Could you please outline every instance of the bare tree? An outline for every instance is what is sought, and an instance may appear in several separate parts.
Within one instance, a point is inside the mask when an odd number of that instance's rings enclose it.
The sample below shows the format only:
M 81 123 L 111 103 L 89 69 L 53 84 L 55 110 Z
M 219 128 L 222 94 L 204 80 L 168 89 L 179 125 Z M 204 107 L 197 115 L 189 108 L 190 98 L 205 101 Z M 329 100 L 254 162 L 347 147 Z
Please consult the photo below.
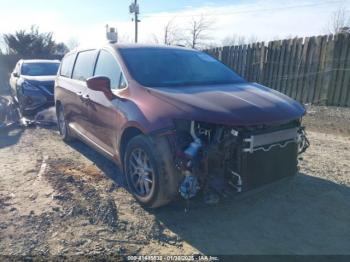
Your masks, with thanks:
M 234 34 L 233 35 L 224 37 L 222 40 L 222 45 L 225 46 L 233 46 L 237 45 L 238 41 L 238 35 Z
M 234 34 L 230 36 L 226 36 L 222 41 L 222 45 L 225 46 L 227 46 L 242 45 L 246 44 L 246 40 L 245 36 Z
M 219 47 L 222 47 L 222 44 L 219 42 L 212 41 L 210 42 L 205 43 L 202 47 L 202 49 L 206 50 L 207 49 L 211 49 Z
M 172 29 L 172 24 L 173 20 L 171 20 L 165 25 L 164 30 L 164 44 L 167 45 L 171 45 L 170 40 L 170 38 L 169 40 Z
M 328 24 L 328 32 L 334 34 L 336 34 L 348 31 L 350 26 L 350 17 L 345 7 L 342 6 L 332 13 L 332 14 Z
M 160 42 L 156 34 L 154 34 L 154 33 L 150 35 L 147 40 L 147 43 L 155 44 L 159 44 Z
M 73 38 L 70 38 L 66 44 L 69 50 L 72 50 L 78 47 L 80 44 L 78 40 L 76 38 L 72 37 Z
M 179 44 L 184 41 L 184 38 L 182 34 L 181 29 L 177 26 L 175 22 L 175 18 L 173 18 L 165 25 L 164 30 L 164 44 L 167 45 L 174 45 Z
M 238 45 L 242 45 L 246 44 L 246 40 L 245 36 L 239 36 L 238 41 Z
M 124 33 L 124 34 L 118 36 L 118 43 L 125 43 L 123 44 L 129 43 L 133 43 L 134 41 L 135 40 L 131 39 L 130 35 L 128 33 Z
M 258 41 L 258 37 L 255 35 L 251 35 L 247 40 L 247 44 L 257 43 Z
M 212 27 L 212 25 L 214 21 L 209 19 L 203 15 L 199 16 L 201 17 L 192 18 L 192 19 L 189 25 L 188 30 L 189 36 L 187 41 L 189 46 L 195 49 L 195 48 L 199 48 L 205 44 L 205 41 L 209 40 L 211 38 L 208 36 L 208 32 Z

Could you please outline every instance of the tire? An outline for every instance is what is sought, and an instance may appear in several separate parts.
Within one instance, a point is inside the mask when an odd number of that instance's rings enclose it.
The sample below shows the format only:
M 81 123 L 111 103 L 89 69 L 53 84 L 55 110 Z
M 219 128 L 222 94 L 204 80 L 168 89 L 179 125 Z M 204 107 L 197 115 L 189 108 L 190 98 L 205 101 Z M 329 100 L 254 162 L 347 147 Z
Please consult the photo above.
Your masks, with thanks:
M 64 110 L 62 105 L 59 105 L 57 109 L 57 123 L 60 135 L 63 141 L 68 142 L 69 142 L 75 139 L 73 137 L 71 134 L 68 123 L 65 117 Z
M 165 205 L 174 199 L 177 194 L 180 180 L 179 176 L 173 167 L 171 154 L 169 148 L 168 141 L 164 138 L 160 138 L 155 141 L 154 139 L 144 135 L 139 135 L 130 140 L 127 146 L 124 161 L 124 168 L 126 180 L 130 191 L 139 203 L 140 202 L 144 207 L 155 208 Z

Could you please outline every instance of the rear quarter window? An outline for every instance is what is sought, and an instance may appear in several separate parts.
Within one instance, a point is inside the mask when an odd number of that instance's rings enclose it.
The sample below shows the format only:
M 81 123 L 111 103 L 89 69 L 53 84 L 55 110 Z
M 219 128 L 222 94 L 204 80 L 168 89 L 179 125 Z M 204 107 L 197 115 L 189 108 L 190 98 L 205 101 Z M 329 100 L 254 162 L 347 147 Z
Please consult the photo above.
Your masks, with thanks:
M 92 77 L 96 58 L 97 52 L 96 50 L 90 50 L 88 51 L 84 51 L 79 53 L 76 61 L 75 64 L 73 72 L 73 79 L 82 80 L 80 81 L 85 81 L 89 78 Z
M 60 75 L 66 77 L 70 78 L 71 77 L 74 64 L 75 58 L 76 58 L 76 54 L 71 54 L 64 57 L 61 64 Z

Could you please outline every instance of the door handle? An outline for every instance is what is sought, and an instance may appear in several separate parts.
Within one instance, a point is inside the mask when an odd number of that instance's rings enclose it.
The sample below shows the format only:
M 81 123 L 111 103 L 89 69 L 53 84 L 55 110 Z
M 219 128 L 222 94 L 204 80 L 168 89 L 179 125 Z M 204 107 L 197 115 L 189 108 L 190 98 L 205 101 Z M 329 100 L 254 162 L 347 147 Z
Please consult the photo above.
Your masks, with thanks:
M 83 96 L 82 92 L 78 92 L 77 95 L 80 99 L 82 102 L 87 102 L 91 99 L 90 98 L 88 94 L 84 95 Z

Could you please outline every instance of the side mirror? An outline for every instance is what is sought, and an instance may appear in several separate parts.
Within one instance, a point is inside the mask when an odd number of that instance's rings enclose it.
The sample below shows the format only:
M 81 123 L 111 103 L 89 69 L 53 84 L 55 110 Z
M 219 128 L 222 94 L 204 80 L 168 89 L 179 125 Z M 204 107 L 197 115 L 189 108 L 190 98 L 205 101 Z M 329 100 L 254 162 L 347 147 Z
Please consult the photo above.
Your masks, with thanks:
M 16 72 L 13 72 L 12 75 L 13 77 L 18 78 L 19 76 L 20 75 Z
M 103 92 L 106 96 L 107 98 L 111 100 L 112 99 L 115 97 L 113 93 L 111 91 L 110 79 L 108 77 L 102 76 L 97 76 L 87 79 L 87 87 L 92 90 L 97 91 Z

